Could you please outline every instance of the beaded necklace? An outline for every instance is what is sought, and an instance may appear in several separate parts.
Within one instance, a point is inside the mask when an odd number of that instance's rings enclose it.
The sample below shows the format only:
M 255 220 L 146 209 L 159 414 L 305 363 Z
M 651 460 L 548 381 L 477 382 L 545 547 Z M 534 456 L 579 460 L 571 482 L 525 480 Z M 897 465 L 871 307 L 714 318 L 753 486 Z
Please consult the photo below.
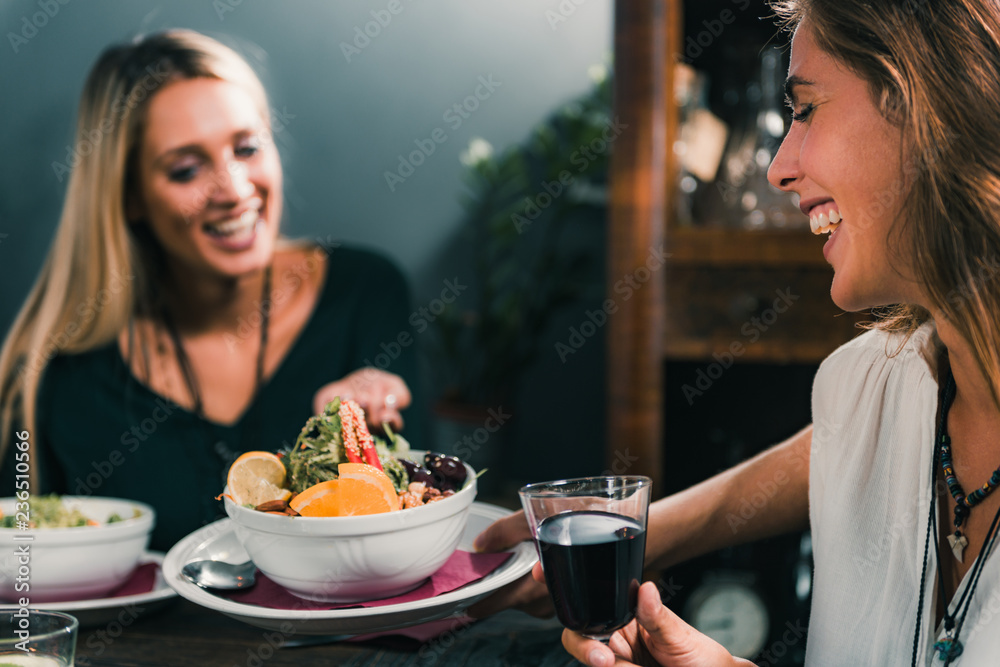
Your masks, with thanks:
M 956 529 L 954 534 L 948 536 L 949 543 L 956 558 L 962 563 L 964 548 L 968 545 L 968 541 L 961 531 L 961 525 L 968 516 L 971 509 L 984 500 L 1000 483 L 1000 468 L 994 471 L 989 480 L 979 488 L 975 489 L 972 493 L 965 495 L 954 472 L 951 458 L 950 437 L 945 433 L 940 444 L 940 452 L 941 464 L 947 486 L 956 502 L 954 510 L 954 524 Z
M 915 667 L 920 633 L 928 554 L 931 534 L 935 534 L 935 551 L 937 559 L 938 581 L 941 600 L 945 600 L 945 595 L 936 520 L 936 477 L 939 457 L 948 487 L 957 502 L 955 513 L 956 534 L 947 536 L 956 556 L 961 562 L 961 552 L 967 544 L 967 540 L 960 532 L 960 527 L 972 507 L 982 501 L 997 485 L 988 483 L 973 493 L 979 495 L 971 502 L 967 502 L 952 468 L 950 446 L 950 438 L 947 433 L 947 416 L 955 395 L 956 388 L 953 376 L 949 373 L 942 398 L 941 413 L 934 442 L 936 456 L 932 456 L 931 497 L 918 599 L 918 604 L 911 665 Z M 958 638 L 965 620 L 987 556 L 991 551 L 997 536 L 997 527 L 1000 522 L 1000 510 L 998 510 L 984 539 L 983 546 L 968 575 L 970 580 L 955 606 L 954 612 L 949 612 L 950 604 L 946 604 L 943 618 L 946 636 L 934 644 L 934 649 L 946 667 L 965 650 Z M 991 476 L 991 481 L 998 478 L 999 470 Z M 958 545 L 959 538 L 963 543 Z

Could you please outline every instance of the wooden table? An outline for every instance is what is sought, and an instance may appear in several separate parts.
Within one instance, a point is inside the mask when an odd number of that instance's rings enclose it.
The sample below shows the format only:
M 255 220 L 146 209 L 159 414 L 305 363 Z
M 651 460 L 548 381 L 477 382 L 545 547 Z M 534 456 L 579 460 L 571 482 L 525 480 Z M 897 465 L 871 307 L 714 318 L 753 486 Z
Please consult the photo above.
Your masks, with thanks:
M 125 613 L 105 626 L 81 630 L 78 641 L 76 664 L 83 667 L 177 667 L 190 665 L 200 667 L 300 667 L 341 665 L 349 667 L 375 666 L 382 667 L 469 665 L 476 667 L 508 666 L 515 667 L 566 667 L 579 664 L 564 651 L 560 642 L 561 628 L 556 620 L 539 620 L 517 611 L 506 611 L 470 625 L 457 622 L 454 630 L 424 644 L 404 637 L 385 637 L 365 642 L 344 641 L 322 645 L 275 648 L 281 637 L 279 633 L 251 626 L 178 597 L 159 610 L 149 610 L 134 617 Z

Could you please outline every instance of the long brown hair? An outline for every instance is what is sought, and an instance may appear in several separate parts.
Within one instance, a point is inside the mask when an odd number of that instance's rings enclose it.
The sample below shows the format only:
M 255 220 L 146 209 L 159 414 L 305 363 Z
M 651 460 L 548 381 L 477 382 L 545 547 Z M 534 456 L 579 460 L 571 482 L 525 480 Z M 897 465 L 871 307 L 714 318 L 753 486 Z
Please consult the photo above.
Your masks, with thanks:
M 1000 407 L 1000 4 L 989 0 L 776 0 L 770 4 L 785 27 L 792 31 L 806 20 L 820 47 L 869 83 L 871 97 L 882 115 L 902 129 L 906 154 L 902 213 L 892 233 L 912 262 L 916 276 L 932 305 L 935 317 L 945 317 L 970 344 L 977 362 L 990 386 L 994 402 Z M 920 306 L 901 304 L 883 310 L 877 328 L 911 332 L 932 314 Z
M 261 82 L 248 63 L 232 49 L 198 32 L 172 29 L 104 50 L 89 74 L 82 93 L 78 113 L 76 151 L 60 221 L 43 268 L 5 340 L 0 356 L 0 461 L 8 448 L 15 424 L 35 435 L 38 388 L 47 365 L 57 354 L 86 352 L 114 341 L 138 313 L 148 309 L 155 278 L 155 247 L 142 225 L 129 225 L 125 215 L 129 177 L 149 102 L 159 88 L 176 79 L 204 77 L 226 80 L 241 86 L 252 96 L 263 119 L 269 119 L 267 99 Z

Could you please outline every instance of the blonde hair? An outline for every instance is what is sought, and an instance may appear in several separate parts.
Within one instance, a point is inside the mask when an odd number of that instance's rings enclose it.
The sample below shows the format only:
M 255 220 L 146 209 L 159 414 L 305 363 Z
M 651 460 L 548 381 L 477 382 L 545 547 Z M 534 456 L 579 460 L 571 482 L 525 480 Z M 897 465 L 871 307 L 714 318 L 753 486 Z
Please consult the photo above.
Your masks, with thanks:
M 250 66 L 234 50 L 209 37 L 189 30 L 169 30 L 104 50 L 88 76 L 81 97 L 76 131 L 77 163 L 73 165 L 56 234 L 41 271 L 0 350 L 0 461 L 7 450 L 15 424 L 35 434 L 38 392 L 47 364 L 59 353 L 83 353 L 114 341 L 148 305 L 155 290 L 157 247 L 142 225 L 128 224 L 125 204 L 148 105 L 157 90 L 174 80 L 207 77 L 239 84 L 251 95 L 266 122 L 269 118 L 267 98 L 262 84 Z M 32 466 L 33 483 L 37 483 L 37 466 Z
M 909 186 L 903 194 L 903 212 L 892 234 L 912 260 L 916 275 L 931 302 L 935 317 L 946 317 L 970 345 L 992 393 L 995 404 L 1000 408 L 1000 5 L 989 0 L 950 0 L 942 3 L 925 0 L 785 0 L 770 4 L 787 29 L 793 30 L 806 20 L 820 47 L 869 83 L 871 98 L 886 118 L 902 129 L 908 158 L 904 165 Z M 902 304 L 883 309 L 877 328 L 911 333 L 932 314 L 917 305 Z

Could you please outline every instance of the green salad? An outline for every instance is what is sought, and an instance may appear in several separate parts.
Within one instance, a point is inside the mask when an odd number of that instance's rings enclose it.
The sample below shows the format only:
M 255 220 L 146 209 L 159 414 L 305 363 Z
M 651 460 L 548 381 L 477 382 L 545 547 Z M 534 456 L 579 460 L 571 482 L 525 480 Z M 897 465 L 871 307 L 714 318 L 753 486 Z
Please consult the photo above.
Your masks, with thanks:
M 29 510 L 27 514 L 29 518 L 28 527 L 33 528 L 61 528 L 103 525 L 101 522 L 85 515 L 77 507 L 68 507 L 59 495 L 52 494 L 45 496 L 30 496 L 28 500 Z M 13 513 L 0 517 L 0 528 L 13 528 L 18 527 L 18 517 Z M 109 524 L 140 516 L 142 511 L 135 507 L 132 517 L 123 517 L 117 513 L 112 513 L 103 524 Z
M 315 484 L 338 478 L 338 465 L 349 461 L 343 440 L 340 412 L 340 398 L 336 397 L 326 405 L 323 412 L 310 418 L 301 431 L 294 446 L 282 452 L 288 476 L 288 487 L 294 493 L 299 493 Z M 408 476 L 405 469 L 395 457 L 409 453 L 409 443 L 400 435 L 392 432 L 388 424 L 384 424 L 386 438 L 372 434 L 374 446 L 383 468 L 398 493 L 406 491 Z

